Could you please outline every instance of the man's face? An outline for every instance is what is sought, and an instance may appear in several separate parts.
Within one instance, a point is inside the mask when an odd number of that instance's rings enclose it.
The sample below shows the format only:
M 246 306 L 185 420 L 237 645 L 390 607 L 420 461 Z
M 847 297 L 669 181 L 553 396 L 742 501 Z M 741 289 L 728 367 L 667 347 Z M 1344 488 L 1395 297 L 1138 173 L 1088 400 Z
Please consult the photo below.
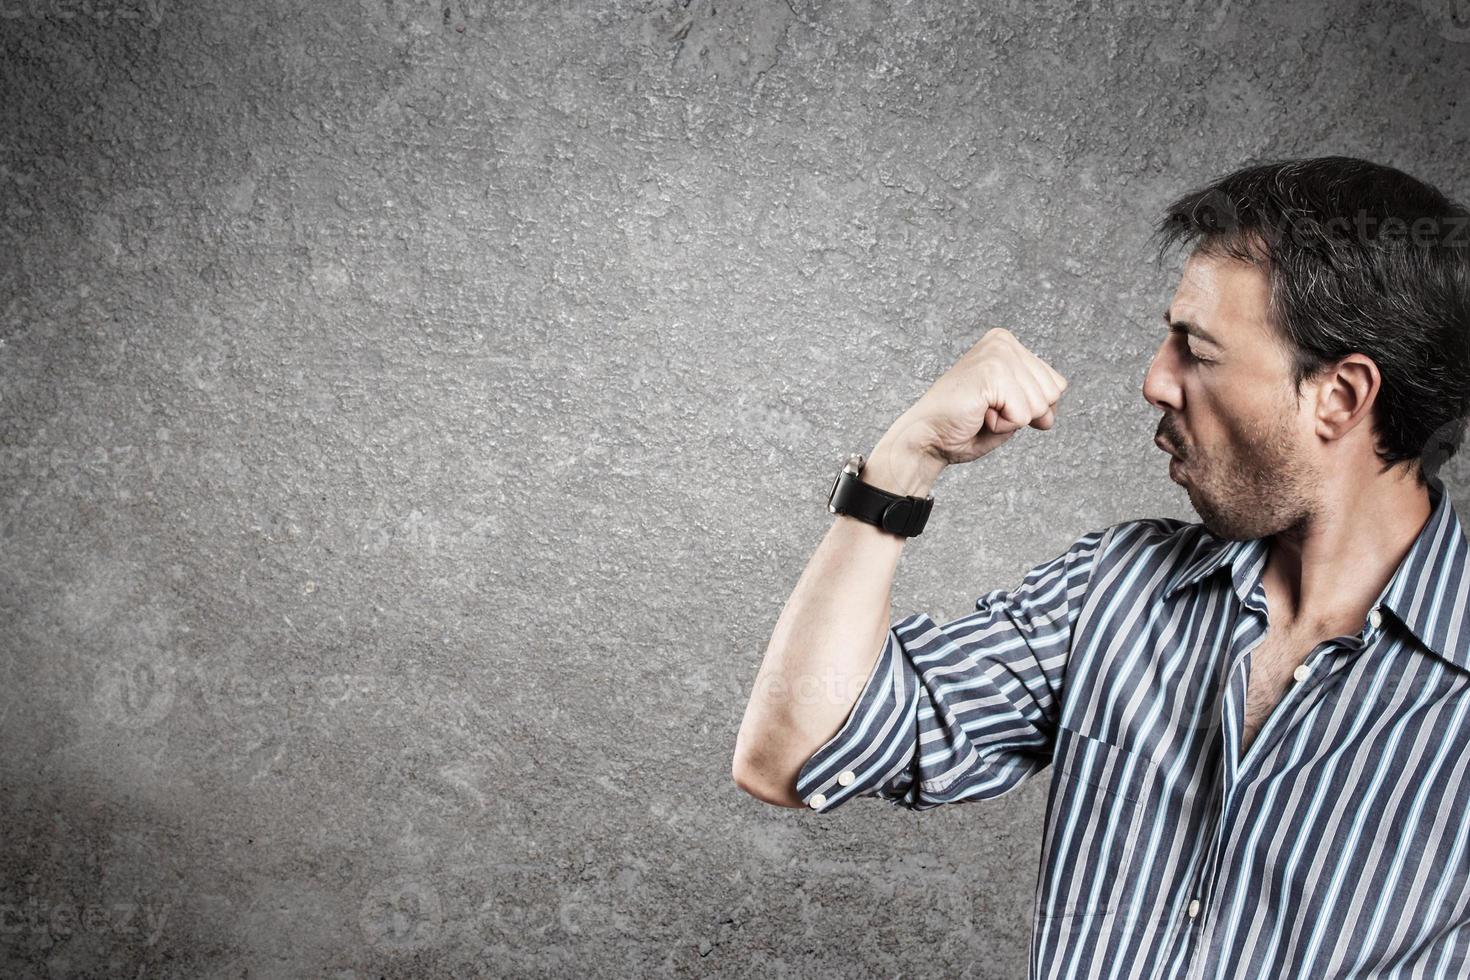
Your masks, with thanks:
M 1289 354 L 1267 321 L 1268 282 L 1264 269 L 1229 258 L 1206 257 L 1197 253 L 1189 258 L 1166 314 L 1167 332 L 1142 384 L 1144 397 L 1163 413 L 1155 436 L 1171 454 L 1170 477 L 1187 489 L 1192 505 L 1209 531 L 1221 540 L 1244 540 L 1263 537 L 1306 524 L 1314 514 L 1318 480 L 1308 448 L 1312 428 L 1310 398 L 1298 400 L 1291 383 Z

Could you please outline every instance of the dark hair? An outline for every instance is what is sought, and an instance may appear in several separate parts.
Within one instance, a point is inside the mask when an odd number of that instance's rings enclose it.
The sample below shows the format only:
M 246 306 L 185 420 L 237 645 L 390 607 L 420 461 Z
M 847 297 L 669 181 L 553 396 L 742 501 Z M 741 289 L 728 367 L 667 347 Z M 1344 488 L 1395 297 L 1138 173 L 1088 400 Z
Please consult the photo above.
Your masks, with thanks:
M 1271 162 L 1239 169 L 1168 204 L 1155 233 L 1160 263 L 1170 248 L 1185 242 L 1201 254 L 1231 257 L 1263 265 L 1269 280 L 1268 319 L 1292 355 L 1294 390 L 1352 352 L 1364 353 L 1377 364 L 1382 382 L 1372 410 L 1381 473 L 1396 465 L 1415 465 L 1420 484 L 1458 449 L 1470 410 L 1470 212 L 1429 185 L 1396 169 L 1345 156 Z

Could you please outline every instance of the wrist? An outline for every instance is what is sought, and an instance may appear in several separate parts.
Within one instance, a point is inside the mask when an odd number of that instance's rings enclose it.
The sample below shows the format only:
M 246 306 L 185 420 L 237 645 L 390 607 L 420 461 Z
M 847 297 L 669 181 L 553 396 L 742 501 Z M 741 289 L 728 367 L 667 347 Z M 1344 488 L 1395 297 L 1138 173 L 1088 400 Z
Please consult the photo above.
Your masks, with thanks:
M 868 485 L 902 496 L 924 497 L 929 495 L 939 475 L 947 464 L 943 460 L 911 440 L 889 434 L 882 437 L 867 458 L 860 479 Z

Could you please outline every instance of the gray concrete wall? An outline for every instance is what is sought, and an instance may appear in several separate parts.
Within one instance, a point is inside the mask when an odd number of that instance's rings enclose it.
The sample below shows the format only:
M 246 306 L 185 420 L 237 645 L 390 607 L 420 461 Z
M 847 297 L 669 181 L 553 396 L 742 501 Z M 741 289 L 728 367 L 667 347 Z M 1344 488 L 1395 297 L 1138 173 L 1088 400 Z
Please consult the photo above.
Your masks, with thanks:
M 916 815 L 860 800 L 826 817 L 761 805 L 731 783 L 729 760 L 750 682 L 781 605 L 829 521 L 824 497 L 845 453 L 862 450 L 990 325 L 1006 325 L 1072 380 L 1057 430 L 1024 432 L 983 463 L 944 474 L 930 528 L 904 552 L 893 610 L 953 618 L 1086 530 L 1139 515 L 1194 516 L 1150 440 L 1157 417 L 1139 391 L 1174 279 L 1143 252 L 1158 207 L 1182 189 L 1252 159 L 1341 152 L 1392 162 L 1462 195 L 1470 188 L 1470 26 L 1454 3 L 1038 2 L 615 2 L 3 0 L 0 267 L 0 785 L 0 972 L 12 977 L 893 976 L 1023 977 L 1045 789 L 1038 779 L 1003 800 Z

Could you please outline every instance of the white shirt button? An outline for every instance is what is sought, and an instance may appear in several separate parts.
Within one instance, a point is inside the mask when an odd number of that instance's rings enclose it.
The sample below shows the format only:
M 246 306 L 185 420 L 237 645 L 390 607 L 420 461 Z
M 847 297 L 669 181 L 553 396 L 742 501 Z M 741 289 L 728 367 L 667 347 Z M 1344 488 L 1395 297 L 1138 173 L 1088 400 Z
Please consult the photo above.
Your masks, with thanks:
M 844 786 L 850 785 L 855 780 L 855 772 L 848 770 L 850 771 L 844 771 L 837 776 L 838 783 Z
M 816 809 L 824 805 L 826 801 L 826 797 L 821 793 L 817 793 L 810 797 L 809 804 L 811 808 Z
M 1293 675 L 1296 681 L 1301 682 L 1307 680 L 1311 673 L 1311 669 L 1308 665 L 1304 663 L 1295 668 Z
M 1190 901 L 1187 910 L 1187 914 L 1190 918 L 1194 918 L 1197 916 L 1200 909 L 1200 902 L 1196 899 Z
M 1376 630 L 1381 624 L 1382 618 L 1379 608 L 1375 607 L 1368 613 L 1368 619 L 1369 625 Z

